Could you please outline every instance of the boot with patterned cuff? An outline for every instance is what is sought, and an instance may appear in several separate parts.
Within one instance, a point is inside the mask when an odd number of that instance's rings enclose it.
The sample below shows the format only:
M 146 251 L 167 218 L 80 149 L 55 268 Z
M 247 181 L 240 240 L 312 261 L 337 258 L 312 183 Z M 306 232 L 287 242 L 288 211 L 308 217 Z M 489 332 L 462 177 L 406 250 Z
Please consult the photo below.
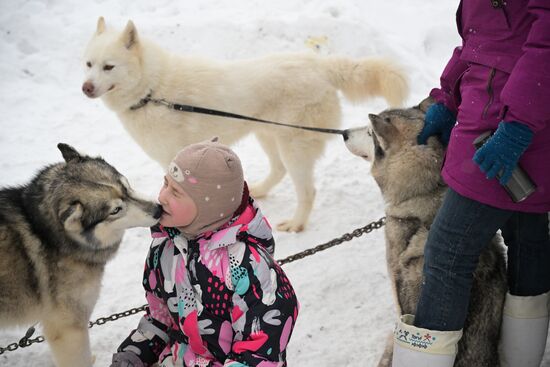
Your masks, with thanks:
M 414 319 L 414 315 L 403 315 L 397 324 L 394 333 L 394 343 L 392 367 L 452 367 L 454 363 L 457 352 L 457 345 L 462 335 L 462 331 L 438 331 L 419 328 L 413 326 Z

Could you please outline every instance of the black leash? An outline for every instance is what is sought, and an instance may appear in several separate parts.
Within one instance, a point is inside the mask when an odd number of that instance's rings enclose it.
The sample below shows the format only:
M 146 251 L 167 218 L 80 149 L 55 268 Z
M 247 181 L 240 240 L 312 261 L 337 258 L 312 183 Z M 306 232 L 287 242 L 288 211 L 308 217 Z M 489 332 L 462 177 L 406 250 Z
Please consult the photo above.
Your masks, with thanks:
M 142 99 L 136 104 L 130 107 L 130 110 L 136 110 L 151 102 L 158 105 L 163 105 L 167 107 L 178 111 L 204 114 L 222 117 L 238 119 L 251 121 L 268 124 L 312 131 L 324 133 L 342 135 L 345 139 L 347 135 L 347 130 L 332 129 L 326 128 L 319 128 L 288 124 L 270 121 L 247 116 L 217 110 L 182 104 L 173 103 L 163 99 L 158 99 L 152 98 L 152 91 L 147 96 Z

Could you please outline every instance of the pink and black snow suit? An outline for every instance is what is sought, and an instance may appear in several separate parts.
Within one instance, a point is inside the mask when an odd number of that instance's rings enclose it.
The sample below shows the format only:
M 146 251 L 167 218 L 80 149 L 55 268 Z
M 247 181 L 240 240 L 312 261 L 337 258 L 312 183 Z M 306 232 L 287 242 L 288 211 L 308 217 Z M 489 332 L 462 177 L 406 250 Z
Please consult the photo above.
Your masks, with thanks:
M 243 366 L 281 367 L 286 365 L 286 347 L 291 335 L 298 313 L 299 305 L 293 289 L 286 275 L 273 258 L 274 242 L 270 226 L 251 198 L 244 212 L 217 231 L 201 235 L 197 239 L 187 240 L 176 228 L 152 227 L 153 240 L 146 260 L 143 283 L 149 308 L 137 327 L 117 350 L 134 352 L 148 366 L 158 362 L 162 366 L 238 367 Z

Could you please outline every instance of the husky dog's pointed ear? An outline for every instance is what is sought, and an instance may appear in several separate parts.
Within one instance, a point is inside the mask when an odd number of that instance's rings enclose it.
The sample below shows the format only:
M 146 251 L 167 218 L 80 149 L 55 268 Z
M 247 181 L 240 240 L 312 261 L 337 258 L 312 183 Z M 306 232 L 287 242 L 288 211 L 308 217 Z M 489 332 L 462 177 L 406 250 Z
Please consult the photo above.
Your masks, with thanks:
M 82 159 L 82 156 L 71 146 L 67 144 L 63 143 L 59 143 L 57 146 L 60 151 L 61 151 L 62 155 L 66 162 L 74 161 L 78 161 Z
M 77 201 L 61 206 L 58 213 L 58 217 L 66 231 L 71 232 L 79 232 L 83 229 L 82 225 L 83 207 L 81 203 Z
M 97 24 L 96 34 L 98 35 L 104 32 L 106 27 L 105 25 L 105 21 L 103 17 L 101 15 L 98 19 Z
M 133 47 L 138 43 L 138 39 L 137 30 L 134 24 L 131 20 L 129 20 L 123 32 L 122 33 L 122 38 L 121 38 L 123 43 L 127 49 L 131 49 Z
M 374 133 L 376 134 L 383 148 L 387 149 L 391 142 L 395 138 L 398 133 L 398 129 L 394 126 L 389 118 L 384 118 L 378 115 L 373 114 L 369 114 L 368 116 L 371 122 Z
M 421 101 L 417 107 L 416 108 L 420 109 L 423 113 L 427 113 L 426 112 L 431 105 L 435 103 L 435 99 L 433 97 L 429 96 L 428 97 Z

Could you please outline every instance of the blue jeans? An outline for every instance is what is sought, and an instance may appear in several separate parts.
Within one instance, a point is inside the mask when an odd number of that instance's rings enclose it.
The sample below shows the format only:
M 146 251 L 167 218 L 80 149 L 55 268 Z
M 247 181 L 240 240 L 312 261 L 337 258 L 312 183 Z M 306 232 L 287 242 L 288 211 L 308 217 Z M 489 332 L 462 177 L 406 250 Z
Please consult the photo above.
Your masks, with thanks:
M 495 208 L 464 197 L 449 189 L 430 229 L 424 253 L 424 279 L 415 317 L 415 326 L 433 330 L 449 331 L 462 329 L 466 318 L 474 274 L 481 252 L 500 228 L 508 251 L 508 280 L 510 293 L 519 296 L 534 296 L 550 291 L 550 239 L 548 214 L 529 213 L 509 211 Z

